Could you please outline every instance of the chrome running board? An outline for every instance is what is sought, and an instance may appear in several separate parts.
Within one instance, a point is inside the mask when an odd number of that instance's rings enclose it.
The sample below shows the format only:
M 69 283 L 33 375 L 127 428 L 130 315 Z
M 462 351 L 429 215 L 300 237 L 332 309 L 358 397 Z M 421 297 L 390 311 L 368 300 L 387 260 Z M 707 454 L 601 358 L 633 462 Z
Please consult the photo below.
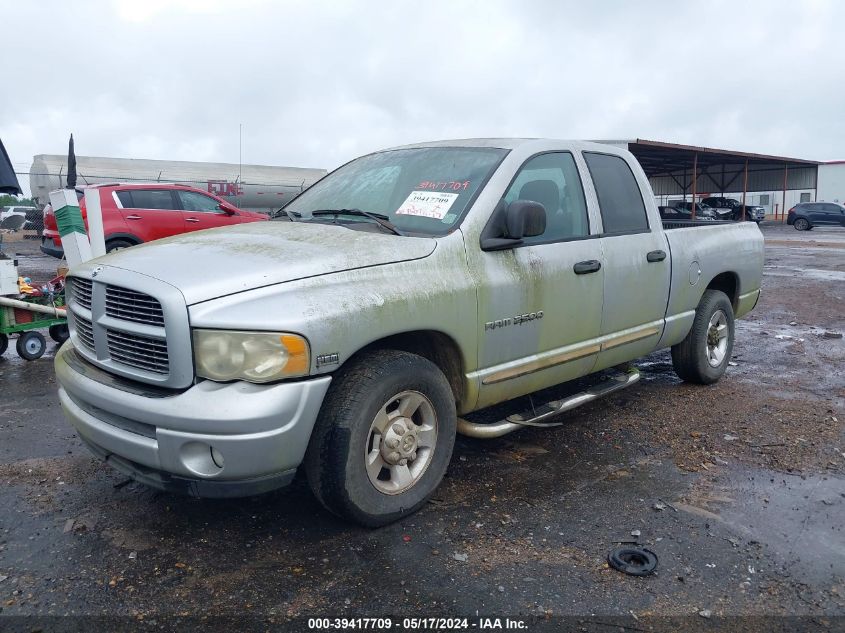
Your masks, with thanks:
M 476 438 L 485 439 L 500 437 L 526 426 L 541 427 L 553 427 L 563 425 L 564 421 L 546 421 L 562 413 L 568 411 L 637 383 L 640 378 L 640 371 L 634 367 L 624 372 L 619 372 L 605 379 L 586 390 L 563 399 L 549 402 L 533 410 L 511 415 L 501 421 L 488 424 L 471 422 L 459 417 L 457 421 L 457 431 L 463 435 Z

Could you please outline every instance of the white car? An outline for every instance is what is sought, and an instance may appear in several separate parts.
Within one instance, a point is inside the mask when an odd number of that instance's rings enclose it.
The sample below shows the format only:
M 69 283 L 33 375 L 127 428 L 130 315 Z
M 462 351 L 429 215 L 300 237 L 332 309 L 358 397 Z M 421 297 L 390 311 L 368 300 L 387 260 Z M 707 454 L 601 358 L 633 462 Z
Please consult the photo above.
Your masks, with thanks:
M 0 208 L 0 221 L 4 220 L 9 217 L 16 215 L 26 217 L 27 211 L 37 211 L 36 207 L 15 205 L 16 206 L 8 206 Z

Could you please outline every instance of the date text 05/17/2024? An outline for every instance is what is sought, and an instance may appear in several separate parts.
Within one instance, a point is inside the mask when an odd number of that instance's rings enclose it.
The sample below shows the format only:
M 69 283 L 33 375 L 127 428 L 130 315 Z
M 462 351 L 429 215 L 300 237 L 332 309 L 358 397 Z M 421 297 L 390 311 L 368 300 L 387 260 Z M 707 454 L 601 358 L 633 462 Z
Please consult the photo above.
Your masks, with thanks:
M 395 629 L 406 630 L 442 631 L 447 630 L 525 630 L 529 627 L 524 620 L 507 618 L 485 617 L 473 618 L 413 617 L 398 618 L 358 617 L 356 618 L 308 618 L 308 630 L 391 630 Z

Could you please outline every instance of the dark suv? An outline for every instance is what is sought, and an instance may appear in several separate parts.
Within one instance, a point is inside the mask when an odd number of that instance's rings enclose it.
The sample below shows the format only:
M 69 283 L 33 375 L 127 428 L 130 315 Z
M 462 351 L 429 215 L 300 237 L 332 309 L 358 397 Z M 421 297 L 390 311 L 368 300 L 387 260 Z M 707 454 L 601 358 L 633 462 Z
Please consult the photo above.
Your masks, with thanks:
M 810 230 L 816 226 L 845 226 L 845 208 L 842 204 L 829 202 L 807 202 L 798 204 L 789 210 L 786 224 L 793 225 L 796 230 Z

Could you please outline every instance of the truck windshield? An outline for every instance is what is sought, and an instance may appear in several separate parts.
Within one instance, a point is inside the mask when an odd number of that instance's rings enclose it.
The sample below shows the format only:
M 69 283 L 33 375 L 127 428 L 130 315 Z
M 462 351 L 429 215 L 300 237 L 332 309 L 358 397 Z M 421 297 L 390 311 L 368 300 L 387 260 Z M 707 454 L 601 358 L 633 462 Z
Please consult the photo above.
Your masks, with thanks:
M 361 157 L 339 168 L 315 184 L 289 203 L 275 220 L 326 221 L 372 225 L 371 221 L 359 214 L 344 214 L 343 210 L 357 210 L 382 216 L 403 233 L 430 235 L 445 235 L 460 223 L 471 201 L 507 153 L 507 149 L 483 148 L 430 147 L 384 151 Z M 331 210 L 339 211 L 336 215 L 325 214 Z

